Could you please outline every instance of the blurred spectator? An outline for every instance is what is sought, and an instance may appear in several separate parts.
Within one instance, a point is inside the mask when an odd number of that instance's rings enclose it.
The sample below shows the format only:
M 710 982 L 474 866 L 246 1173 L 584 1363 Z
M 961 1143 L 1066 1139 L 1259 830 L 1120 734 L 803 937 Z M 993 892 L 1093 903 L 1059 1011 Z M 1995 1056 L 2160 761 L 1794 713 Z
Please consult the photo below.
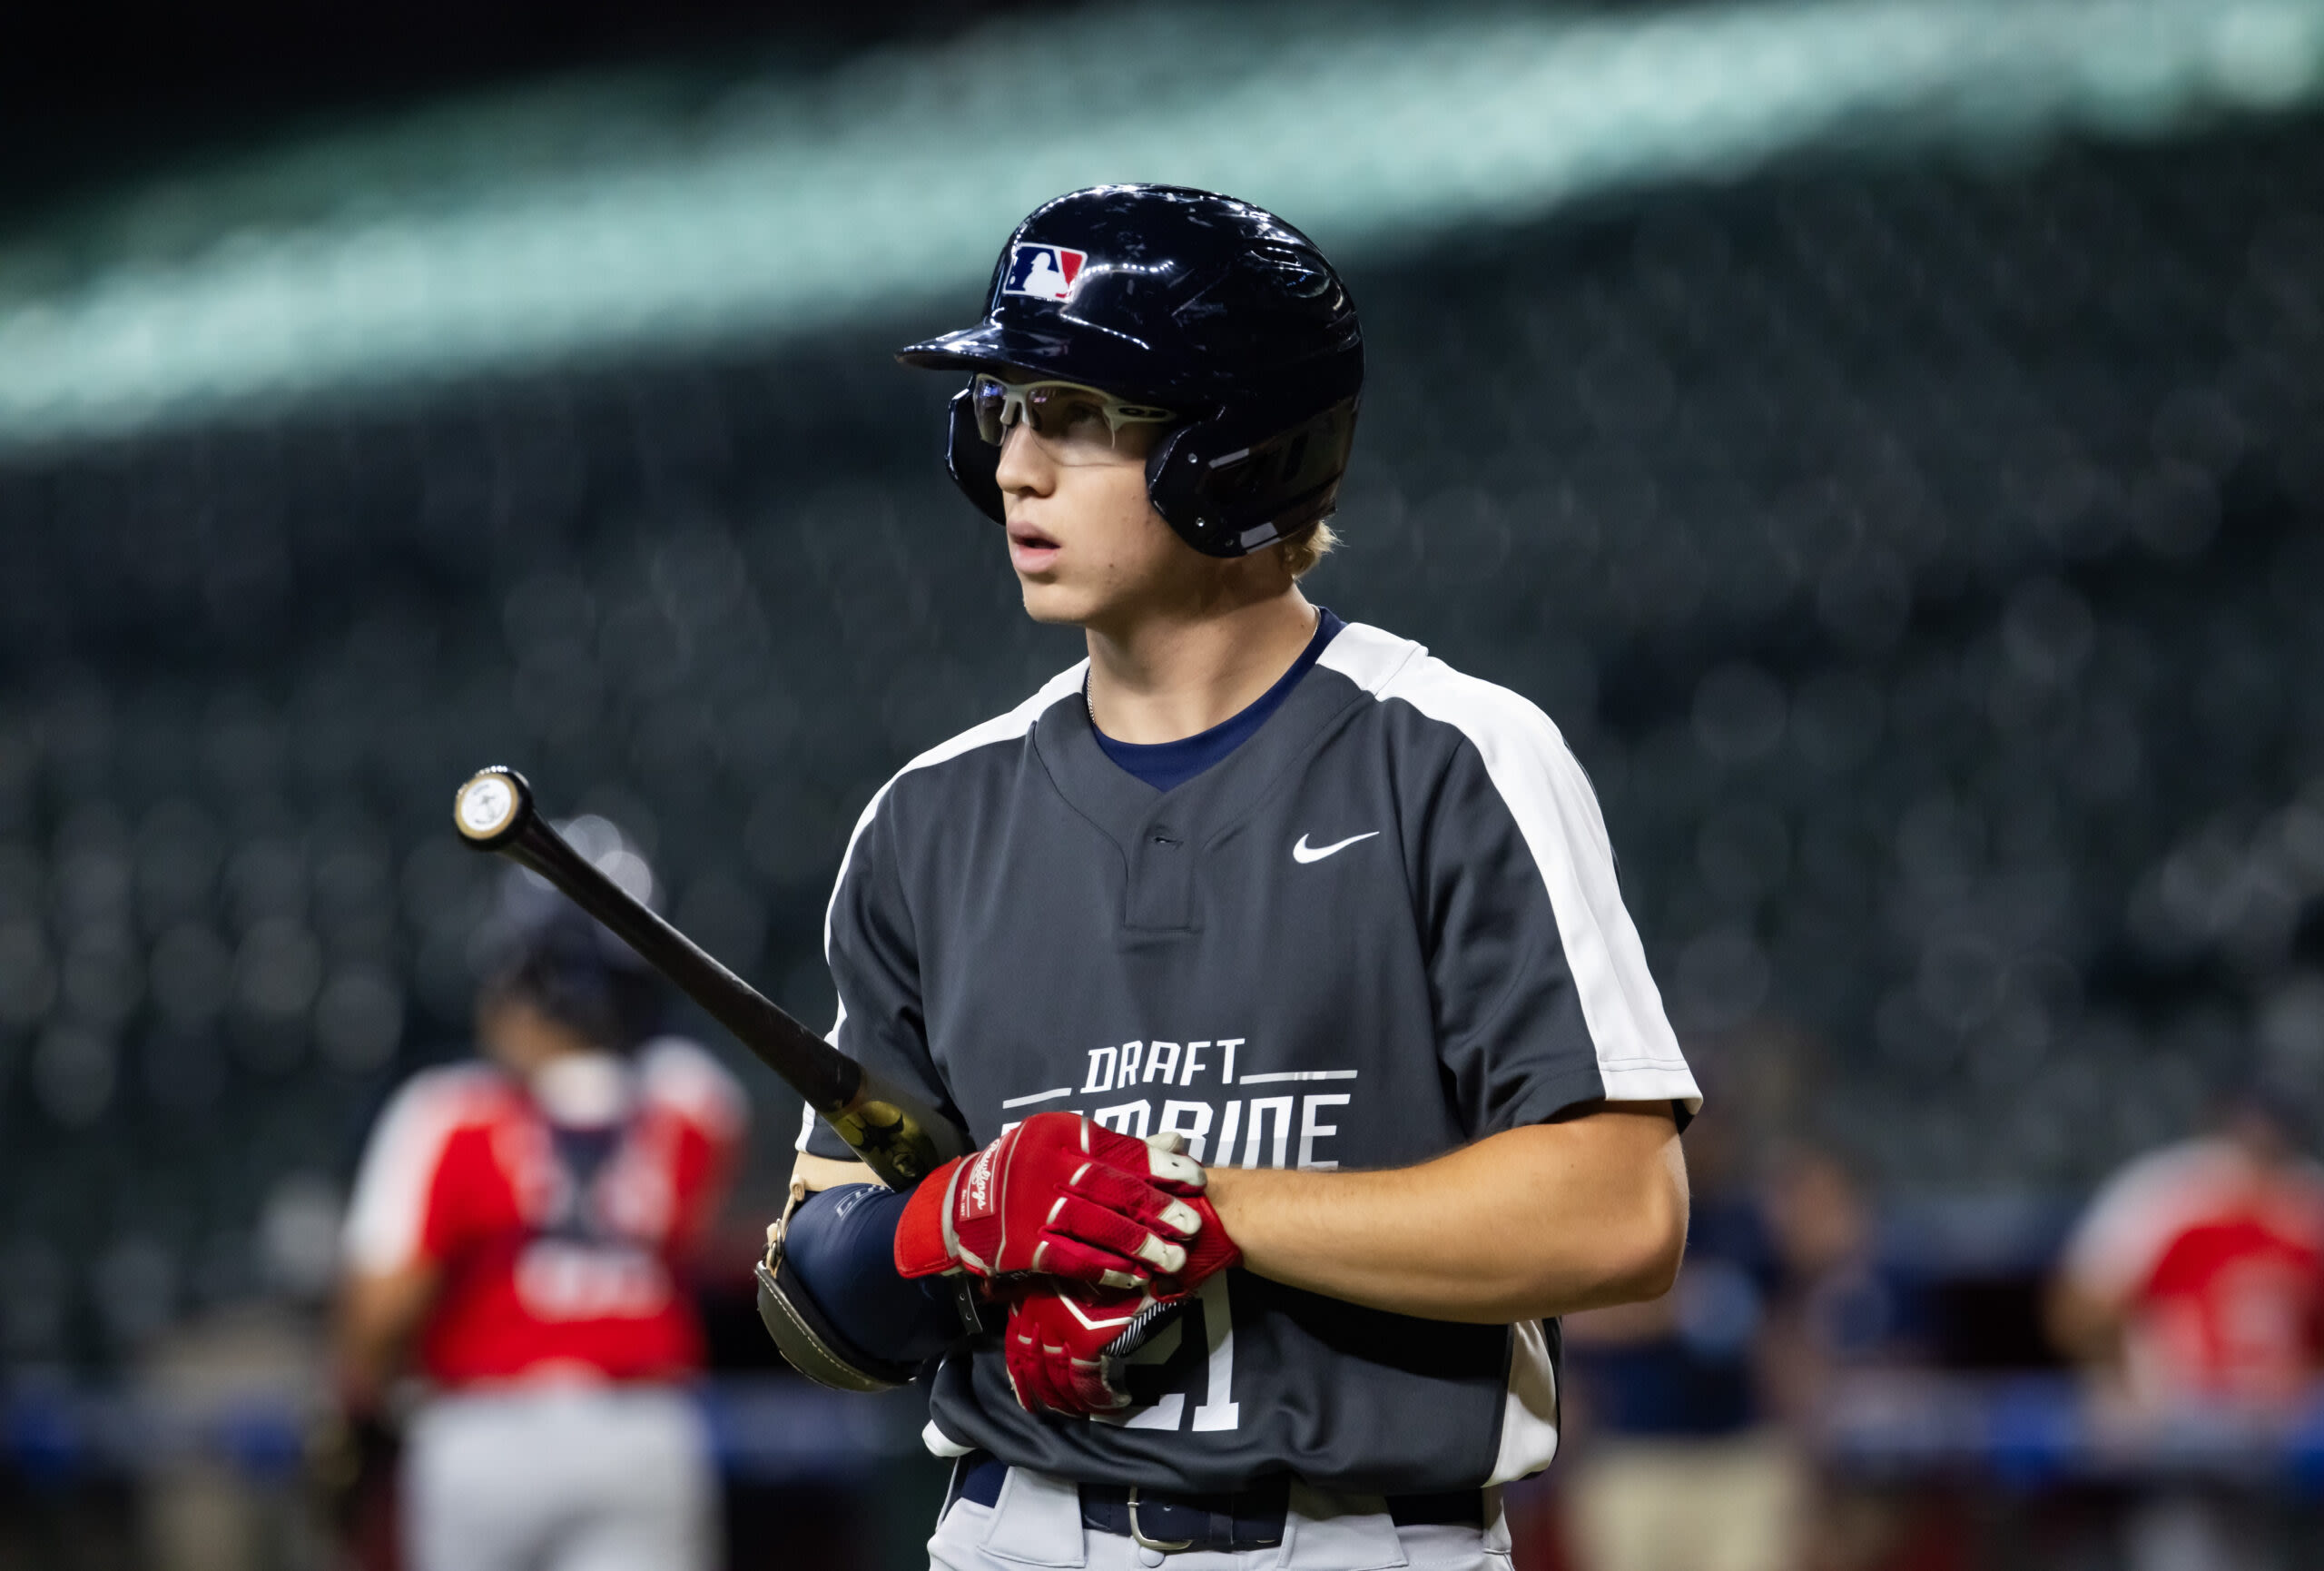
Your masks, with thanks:
M 1729 1123 L 1698 1121 L 1688 1141 L 1692 1203 L 1687 1255 L 1677 1286 L 1660 1299 L 1567 1318 L 1568 1379 L 1576 1395 L 1585 1437 L 1567 1487 L 1577 1556 L 1587 1571 L 1788 1571 L 1797 1565 L 1804 1473 L 1796 1446 L 1767 1419 L 1755 1368 L 1775 1267 L 1757 1204 L 1738 1184 Z
M 295 1427 L 275 1430 L 267 1415 L 311 1412 L 320 1365 L 314 1324 L 307 1316 L 280 1304 L 259 1301 L 175 1326 L 141 1352 L 138 1386 L 149 1423 L 177 1437 L 207 1436 L 214 1443 L 159 1446 L 142 1484 L 142 1571 L 251 1571 L 252 1567 L 317 1564 L 315 1525 L 296 1487 Z
M 2226 1104 L 2212 1132 L 2136 1158 L 2102 1187 L 2068 1243 L 2052 1289 L 2048 1313 L 2054 1339 L 2094 1372 L 2117 1430 L 2161 1454 L 2202 1433 L 2231 1438 L 2294 1417 L 2324 1368 L 2324 1171 L 2300 1151 L 2301 1109 L 2280 1087 L 2250 1086 Z M 2127 1523 L 2128 1560 L 2134 1571 L 2236 1571 L 2271 1566 L 2270 1504 L 2250 1488 L 2191 1474 L 2136 1504 Z
M 1587 1571 L 1820 1571 L 1892 1565 L 1915 1533 L 1913 1502 L 1817 1472 L 1811 1456 L 1836 1384 L 1852 1369 L 1896 1360 L 1908 1353 L 1909 1295 L 1877 1251 L 1874 1213 L 1846 1164 L 1827 1151 L 1796 1147 L 1778 1153 L 1755 1188 L 1741 1183 L 1728 1131 L 1708 1120 L 1689 1131 L 1693 1210 L 1686 1262 L 1673 1292 L 1652 1303 L 1569 1318 L 1569 1378 L 1585 1421 L 1569 1486 L 1576 1556 Z
M 2068 1244 L 2049 1303 L 2053 1332 L 2062 1348 L 2113 1379 L 2138 1404 L 2162 1406 L 2193 1400 L 2284 1407 L 2299 1401 L 2319 1372 L 2324 1327 L 2324 1171 L 2297 1148 L 2298 1112 L 2286 1095 L 2254 1087 L 2230 1102 L 2213 1132 L 2138 1158 L 2112 1177 L 2098 1193 Z
M 1877 1256 L 1874 1213 L 1854 1173 L 1840 1158 L 1826 1151 L 1797 1147 L 1778 1156 L 1761 1187 L 1761 1203 L 1777 1283 L 1760 1348 L 1765 1396 L 1777 1417 L 1805 1427 L 1825 1406 L 1831 1382 L 1843 1368 L 1892 1356 L 1906 1322 L 1903 1290 Z
M 409 1422 L 400 1518 L 403 1543 L 416 1571 L 562 1571 L 625 1566 L 705 1569 L 717 1561 L 714 1461 L 701 1418 L 684 1386 L 703 1367 L 703 1333 L 678 1279 L 682 1261 L 714 1213 L 746 1119 L 741 1089 L 695 1044 L 650 1033 L 651 983 L 608 935 L 562 903 L 528 916 L 512 956 L 483 993 L 477 1032 L 487 1062 L 425 1072 L 404 1087 L 374 1131 L 350 1211 L 339 1341 L 340 1389 L 358 1430 L 380 1419 L 406 1357 L 432 1388 Z
M 1763 1215 L 1774 1260 L 1776 1284 L 1758 1348 L 1762 1398 L 1771 1414 L 1803 1446 L 1813 1445 L 1832 1406 L 1836 1386 L 1850 1370 L 1905 1360 L 1913 1352 L 1905 1336 L 1911 1321 L 1906 1289 L 1878 1254 L 1875 1215 L 1856 1174 L 1839 1156 L 1821 1150 L 1796 1147 L 1778 1155 L 1761 1187 Z M 1818 1571 L 1845 1571 L 1896 1564 L 1916 1536 L 1914 1500 L 1826 1472 L 1813 1477 L 1792 1565 Z

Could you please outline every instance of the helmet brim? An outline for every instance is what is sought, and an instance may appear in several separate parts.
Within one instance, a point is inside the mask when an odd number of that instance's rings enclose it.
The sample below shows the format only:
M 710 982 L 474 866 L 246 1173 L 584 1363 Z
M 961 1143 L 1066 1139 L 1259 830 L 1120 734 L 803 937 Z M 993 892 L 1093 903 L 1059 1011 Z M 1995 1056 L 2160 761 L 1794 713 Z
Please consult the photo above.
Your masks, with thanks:
M 1145 344 L 1060 315 L 1039 329 L 995 319 L 909 345 L 896 352 L 897 361 L 911 367 L 940 371 L 1019 370 L 1039 376 L 1084 383 L 1118 395 L 1171 404 L 1175 390 L 1147 386 L 1141 372 L 1151 372 L 1150 355 Z
M 988 369 L 1012 364 L 1011 353 L 1033 350 L 1037 360 L 1054 361 L 1062 345 L 1048 346 L 1048 354 L 1039 352 L 1043 346 L 1024 343 L 1031 335 L 1010 331 L 990 321 L 971 328 L 959 330 L 911 344 L 895 352 L 899 363 L 916 368 L 940 371 Z

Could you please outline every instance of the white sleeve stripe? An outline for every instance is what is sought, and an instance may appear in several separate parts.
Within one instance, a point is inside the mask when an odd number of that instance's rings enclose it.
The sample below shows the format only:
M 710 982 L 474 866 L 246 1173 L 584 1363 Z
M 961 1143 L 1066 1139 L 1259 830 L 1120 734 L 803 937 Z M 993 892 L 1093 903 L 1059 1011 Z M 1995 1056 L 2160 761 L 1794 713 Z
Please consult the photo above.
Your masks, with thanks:
M 417 1079 L 399 1092 L 375 1129 L 360 1165 L 342 1237 L 342 1254 L 348 1268 L 370 1274 L 403 1270 L 419 1258 L 426 1223 L 428 1195 L 447 1142 L 458 1125 L 462 1098 L 458 1085 L 446 1082 L 439 1072 Z
M 1359 624 L 1349 624 L 1319 660 L 1382 700 L 1400 699 L 1430 718 L 1458 727 L 1478 751 L 1493 786 L 1514 819 L 1544 882 L 1608 1100 L 1678 1100 L 1699 1111 L 1701 1097 L 1669 1025 L 1636 931 L 1620 895 L 1610 842 L 1590 783 L 1552 722 L 1531 703 L 1508 691 L 1456 672 L 1414 643 Z

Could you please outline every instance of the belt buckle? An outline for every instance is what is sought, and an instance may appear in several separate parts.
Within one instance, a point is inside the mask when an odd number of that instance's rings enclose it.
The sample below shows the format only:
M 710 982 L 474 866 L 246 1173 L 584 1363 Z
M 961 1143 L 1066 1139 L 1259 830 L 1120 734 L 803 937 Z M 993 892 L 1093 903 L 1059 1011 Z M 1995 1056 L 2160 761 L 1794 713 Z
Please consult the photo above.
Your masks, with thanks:
M 1161 1540 L 1149 1538 L 1143 1533 L 1138 1517 L 1139 1492 L 1137 1486 L 1129 1487 L 1128 1497 L 1128 1512 L 1131 1537 L 1138 1546 L 1167 1554 L 1184 1551 L 1193 1547 L 1193 1538 L 1178 1540 Z

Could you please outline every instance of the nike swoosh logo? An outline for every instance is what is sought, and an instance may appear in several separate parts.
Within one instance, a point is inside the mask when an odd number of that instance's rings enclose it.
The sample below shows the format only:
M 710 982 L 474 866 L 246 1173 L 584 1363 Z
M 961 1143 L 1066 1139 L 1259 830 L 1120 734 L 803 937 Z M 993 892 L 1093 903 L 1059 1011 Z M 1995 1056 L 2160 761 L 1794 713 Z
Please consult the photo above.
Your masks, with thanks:
M 1381 832 L 1374 831 L 1357 835 L 1322 847 L 1311 847 L 1304 833 L 1293 848 L 1293 855 L 1295 861 L 1301 864 L 1309 864 L 1322 860 L 1354 844 L 1376 836 Z

